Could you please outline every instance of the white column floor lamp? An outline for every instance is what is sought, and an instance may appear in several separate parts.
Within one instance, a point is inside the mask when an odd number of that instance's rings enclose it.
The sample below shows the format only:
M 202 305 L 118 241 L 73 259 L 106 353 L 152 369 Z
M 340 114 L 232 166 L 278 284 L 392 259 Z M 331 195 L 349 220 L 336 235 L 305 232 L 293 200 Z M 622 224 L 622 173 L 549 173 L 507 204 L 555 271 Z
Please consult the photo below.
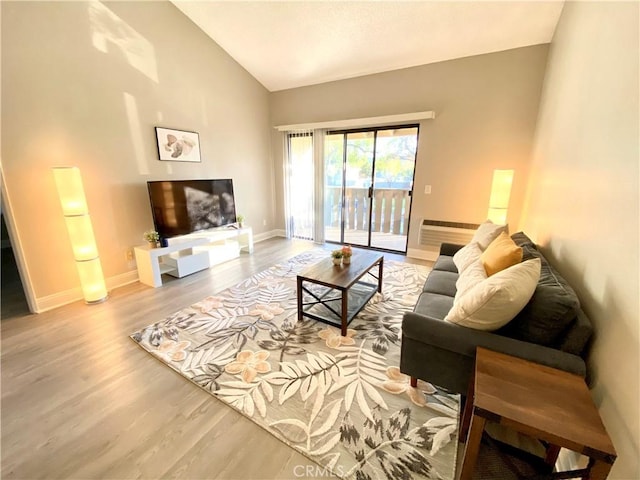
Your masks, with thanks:
M 500 225 L 507 225 L 507 216 L 511 190 L 514 174 L 514 170 L 494 170 L 489 206 L 487 217 L 494 223 Z
M 106 300 L 108 295 L 90 218 L 80 172 L 77 167 L 54 167 L 53 171 L 66 225 L 69 235 L 85 301 L 88 304 L 100 303 Z

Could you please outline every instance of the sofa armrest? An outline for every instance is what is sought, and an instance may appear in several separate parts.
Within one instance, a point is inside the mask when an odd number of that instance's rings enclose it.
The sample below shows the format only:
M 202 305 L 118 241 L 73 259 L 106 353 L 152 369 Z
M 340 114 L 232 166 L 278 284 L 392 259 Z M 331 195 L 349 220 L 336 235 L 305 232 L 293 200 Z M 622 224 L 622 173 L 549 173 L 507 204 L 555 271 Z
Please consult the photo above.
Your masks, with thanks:
M 440 251 L 440 255 L 453 256 L 457 251 L 461 249 L 465 245 L 461 245 L 449 243 L 447 243 L 446 242 L 441 244 Z
M 589 320 L 583 312 L 583 311 L 579 309 L 575 320 L 566 333 L 559 347 L 560 350 L 578 355 L 585 358 L 589 342 L 593 334 L 593 328 Z
M 552 348 L 518 340 L 489 332 L 481 331 L 460 326 L 424 315 L 408 312 L 403 315 L 402 329 L 403 335 L 417 341 L 473 358 L 475 357 L 476 348 L 480 346 L 491 350 L 510 355 L 582 376 L 586 377 L 586 366 L 584 360 L 578 356 Z

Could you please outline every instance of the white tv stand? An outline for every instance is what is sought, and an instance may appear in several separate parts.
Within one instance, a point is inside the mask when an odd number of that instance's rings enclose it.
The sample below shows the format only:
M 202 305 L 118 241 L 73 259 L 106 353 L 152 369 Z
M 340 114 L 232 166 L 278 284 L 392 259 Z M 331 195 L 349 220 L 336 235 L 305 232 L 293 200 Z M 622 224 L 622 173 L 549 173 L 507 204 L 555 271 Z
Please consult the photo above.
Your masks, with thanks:
M 162 274 L 168 274 L 179 278 L 205 269 L 228 260 L 239 257 L 240 251 L 253 253 L 253 236 L 251 227 L 235 229 L 231 228 L 215 229 L 169 239 L 167 247 L 151 248 L 146 245 L 134 247 L 138 273 L 140 282 L 153 287 L 162 287 Z

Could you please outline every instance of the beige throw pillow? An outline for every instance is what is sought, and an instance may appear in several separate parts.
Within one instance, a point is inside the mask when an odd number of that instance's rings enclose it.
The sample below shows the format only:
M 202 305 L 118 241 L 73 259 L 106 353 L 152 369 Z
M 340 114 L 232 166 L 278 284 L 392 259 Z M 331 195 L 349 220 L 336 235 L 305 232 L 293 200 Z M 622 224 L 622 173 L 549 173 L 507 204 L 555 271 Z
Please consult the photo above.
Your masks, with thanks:
M 460 274 L 471 264 L 476 261 L 480 259 L 482 252 L 480 248 L 477 243 L 469 243 L 456 252 L 453 257 L 453 261 L 457 269 Z
M 521 247 L 517 246 L 507 233 L 501 232 L 497 238 L 493 240 L 481 256 L 481 260 L 485 269 L 487 276 L 493 275 L 511 266 L 521 262 L 523 257 L 523 251 Z
M 474 287 L 479 283 L 485 280 L 487 276 L 484 266 L 480 258 L 478 258 L 473 262 L 460 274 L 456 283 L 456 293 L 455 298 L 457 299 L 464 295 L 469 290 Z
M 491 220 L 487 220 L 483 223 L 482 223 L 476 231 L 471 241 L 472 244 L 474 242 L 479 244 L 480 249 L 484 251 L 495 238 L 501 233 L 507 231 L 507 227 L 503 225 L 497 225 L 490 221 Z
M 495 330 L 505 325 L 515 317 L 529 301 L 535 290 L 540 276 L 541 266 L 540 258 L 535 258 L 512 266 L 494 275 L 479 283 L 455 300 L 453 306 L 444 320 L 459 325 L 480 330 Z

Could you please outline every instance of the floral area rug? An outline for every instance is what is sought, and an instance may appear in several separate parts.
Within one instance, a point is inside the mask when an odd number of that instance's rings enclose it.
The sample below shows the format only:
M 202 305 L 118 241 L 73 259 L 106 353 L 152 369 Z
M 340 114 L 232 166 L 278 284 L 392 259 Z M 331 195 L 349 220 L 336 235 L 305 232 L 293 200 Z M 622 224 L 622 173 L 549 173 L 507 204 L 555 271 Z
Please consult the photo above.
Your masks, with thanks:
M 385 262 L 382 294 L 377 293 L 351 323 L 346 337 L 342 337 L 338 328 L 306 318 L 297 320 L 296 274 L 326 256 L 327 251 L 316 249 L 257 274 L 233 287 L 207 298 L 133 334 L 132 339 L 171 368 L 248 417 L 275 436 L 321 465 L 329 474 L 346 479 L 453 479 L 455 470 L 459 397 L 439 390 L 436 386 L 422 382 L 412 389 L 408 377 L 398 371 L 402 312 L 413 309 L 429 268 L 392 261 Z

